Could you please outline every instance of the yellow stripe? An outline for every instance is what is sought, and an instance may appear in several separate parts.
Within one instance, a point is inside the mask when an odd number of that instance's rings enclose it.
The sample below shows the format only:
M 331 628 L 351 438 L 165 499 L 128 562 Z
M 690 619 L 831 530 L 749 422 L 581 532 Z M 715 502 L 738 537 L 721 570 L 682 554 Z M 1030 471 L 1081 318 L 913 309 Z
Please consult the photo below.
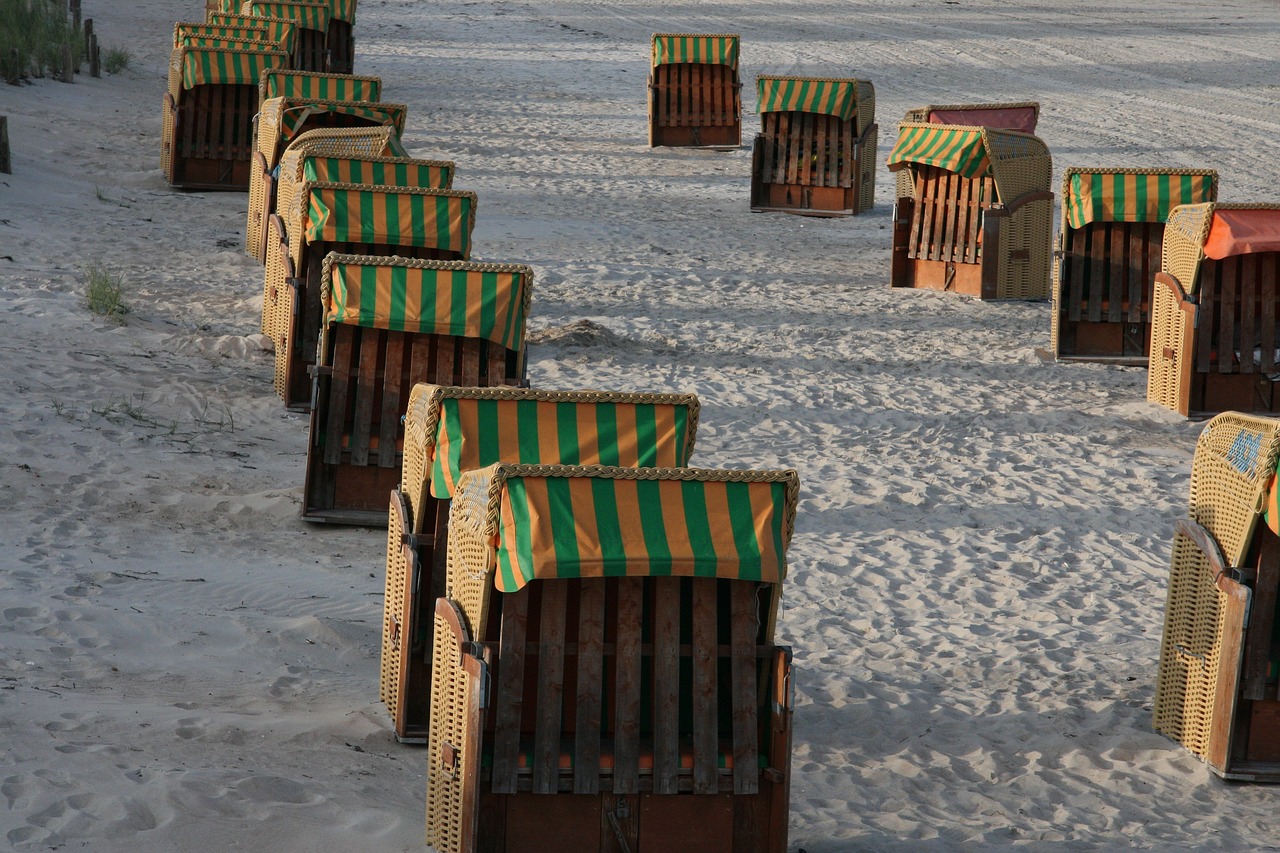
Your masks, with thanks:
M 518 417 L 518 401 L 497 401 L 496 409 L 497 421 L 495 427 L 497 431 L 498 449 L 501 461 L 520 461 L 519 444 L 520 431 Z M 548 461 L 554 462 L 559 460 L 543 457 Z
M 613 406 L 614 417 L 616 422 L 617 438 L 618 465 L 624 467 L 636 467 L 638 463 L 638 437 L 636 433 L 636 406 L 627 404 L 618 404 Z
M 479 428 L 477 407 L 474 400 L 461 399 L 457 401 L 462 442 L 460 449 L 459 473 L 478 468 L 478 450 L 477 443 L 473 437 L 477 436 Z M 456 483 L 448 483 L 450 494 L 455 490 Z
M 773 489 L 772 484 L 764 484 L 764 487 L 753 488 L 749 491 L 754 522 L 756 540 L 759 544 L 761 555 L 761 580 L 774 583 L 781 582 L 782 567 L 778 563 L 774 556 L 778 549 L 773 530 L 774 504 L 772 500 Z
M 598 463 L 600 439 L 598 432 L 595 415 L 595 406 L 576 406 L 575 410 L 578 434 L 578 440 L 583 464 L 589 464 Z
M 703 491 L 712 544 L 715 552 L 717 564 L 727 568 L 732 567 L 731 571 L 718 570 L 718 574 L 722 576 L 736 574 L 739 557 L 728 521 L 731 517 L 724 483 L 714 482 L 706 482 Z M 716 523 L 721 519 L 725 523 Z
M 595 507 L 592 490 L 593 478 L 587 477 L 570 477 L 568 481 L 578 546 L 580 564 L 593 570 L 591 576 L 597 577 L 602 575 L 598 568 L 603 556 L 598 536 Z
M 618 520 L 623 539 L 625 552 L 630 559 L 649 561 L 649 555 L 643 534 L 642 517 L 640 511 L 636 480 L 614 480 L 615 494 L 618 511 Z
M 563 458 L 558 439 L 558 431 L 555 427 L 556 420 L 556 402 L 538 401 L 538 415 L 539 427 L 538 438 L 540 459 L 559 461 Z
M 691 554 L 692 548 L 688 535 L 683 498 L 682 483 L 677 480 L 664 480 L 658 482 L 659 496 L 669 549 L 674 561 L 678 564 L 679 555 Z M 684 571 L 689 567 L 683 567 Z

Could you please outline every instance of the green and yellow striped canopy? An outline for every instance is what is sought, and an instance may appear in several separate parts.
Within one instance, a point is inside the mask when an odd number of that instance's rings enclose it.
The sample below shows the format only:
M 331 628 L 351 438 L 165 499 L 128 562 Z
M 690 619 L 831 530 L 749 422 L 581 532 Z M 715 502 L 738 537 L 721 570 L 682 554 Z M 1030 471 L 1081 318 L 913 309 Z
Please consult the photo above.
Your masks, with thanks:
M 857 110 L 857 87 L 860 81 L 853 79 L 831 79 L 776 76 L 762 76 L 757 78 L 757 112 L 762 113 L 795 111 L 831 115 L 846 121 L 855 117 Z
M 325 157 L 306 157 L 301 164 L 301 177 L 305 181 L 447 189 L 451 188 L 456 164 L 448 161 L 414 160 L 403 158 L 382 158 L 376 159 Z
M 353 242 L 426 247 L 459 253 L 464 260 L 468 256 L 476 206 L 476 195 L 471 192 L 403 187 L 377 187 L 327 183 L 303 184 L 303 191 L 293 204 L 296 208 L 304 198 L 306 224 L 300 231 L 296 261 L 300 261 L 301 244 L 305 241 Z
M 264 75 L 262 83 L 262 100 L 281 97 L 348 102 L 378 102 L 381 97 L 381 79 L 377 77 L 329 74 L 280 69 Z
M 732 472 L 675 469 L 573 468 L 499 465 L 463 474 L 456 495 L 471 495 L 476 485 L 489 485 L 488 501 L 498 500 L 495 587 L 504 592 L 515 592 L 533 579 L 634 576 L 716 577 L 780 584 L 786 573 L 785 553 L 788 547 L 798 481 L 794 472 L 748 472 L 771 479 L 742 479 Z
M 735 34 L 704 35 L 698 34 L 654 34 L 652 42 L 652 66 L 683 63 L 724 65 L 737 70 L 739 57 L 739 36 Z
M 331 18 L 353 24 L 355 17 L 357 0 L 328 0 Z
M 924 124 L 905 124 L 900 127 L 899 137 L 888 159 L 888 168 L 894 172 L 912 164 L 929 165 L 957 173 L 966 178 L 986 175 L 990 167 L 990 159 L 981 128 Z
M 260 25 L 244 26 L 223 25 L 206 23 L 176 23 L 174 33 L 174 46 L 180 46 L 184 37 L 212 37 L 238 41 L 272 41 L 268 28 Z
M 402 136 L 407 110 L 406 105 L 374 102 L 308 100 L 290 96 L 278 115 L 280 140 L 287 143 L 303 130 L 308 120 L 318 114 L 348 115 L 366 120 L 368 124 L 394 127 L 397 136 Z
M 206 84 L 257 84 L 260 76 L 265 70 L 286 66 L 290 58 L 282 51 L 254 51 L 209 47 L 186 47 L 177 49 L 181 55 L 178 59 L 183 88 L 189 89 Z
M 294 22 L 284 19 L 236 14 L 212 13 L 208 16 L 210 25 L 242 27 L 257 27 L 266 28 L 268 35 L 268 39 L 279 43 L 284 51 L 292 55 L 295 45 L 295 27 Z
M 291 21 L 298 27 L 302 29 L 316 30 L 327 33 L 331 12 L 328 4 L 321 2 L 284 2 L 280 0 L 247 0 L 241 10 L 243 14 L 259 17 L 277 18 Z
M 243 5 L 243 0 L 213 0 L 213 6 L 208 6 L 209 0 L 206 0 L 207 7 L 211 10 L 207 14 L 211 22 L 215 15 L 235 14 L 239 12 Z
M 342 323 L 396 331 L 444 335 L 486 340 L 519 352 L 524 341 L 526 294 L 532 274 L 527 266 L 435 261 L 413 261 L 408 259 L 330 254 L 322 267 L 322 296 L 327 324 Z
M 425 435 L 424 453 L 430 472 L 430 494 L 443 501 L 451 498 L 462 473 L 502 462 L 531 464 L 602 465 L 629 467 L 685 467 L 693 450 L 699 403 L 694 395 L 623 394 L 602 392 L 553 392 L 511 388 L 487 389 L 421 386 L 416 389 L 409 414 L 436 428 Z M 413 411 L 414 402 L 427 411 Z
M 183 34 L 178 38 L 178 47 L 214 47 L 228 49 L 250 51 L 268 51 L 281 49 L 278 43 L 266 40 L 250 39 L 235 39 L 222 36 L 218 36 L 191 34 Z
M 1118 222 L 1165 222 L 1173 208 L 1182 204 L 1193 204 L 1217 201 L 1217 173 L 1211 170 L 1182 172 L 1170 170 L 1114 169 L 1082 169 L 1072 168 L 1067 170 L 1064 181 L 1064 200 L 1069 228 L 1078 228 L 1095 221 Z

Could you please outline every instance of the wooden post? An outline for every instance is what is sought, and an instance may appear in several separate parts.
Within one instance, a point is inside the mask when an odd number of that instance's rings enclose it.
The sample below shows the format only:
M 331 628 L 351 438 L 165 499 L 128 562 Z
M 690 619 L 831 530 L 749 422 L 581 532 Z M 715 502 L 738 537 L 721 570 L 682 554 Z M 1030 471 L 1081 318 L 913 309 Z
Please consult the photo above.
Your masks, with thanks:
M 7 116 L 0 115 L 0 173 L 12 174 L 11 165 L 11 158 L 8 137 Z
M 12 75 L 8 82 L 12 84 L 17 84 L 22 75 L 22 70 L 19 66 L 20 58 L 19 49 L 15 47 L 10 50 L 10 66 Z
M 100 51 L 97 36 L 93 35 L 90 40 L 89 56 L 90 72 L 91 76 L 95 78 L 101 78 Z
M 62 61 L 61 78 L 64 83 L 73 83 L 73 78 L 74 70 L 72 62 L 73 54 L 73 49 L 70 42 L 65 42 L 62 48 Z
M 81 26 L 81 0 L 70 0 L 70 6 L 73 23 L 73 30 L 78 30 Z
M 94 30 L 93 19 L 85 19 L 83 25 L 83 32 L 85 44 L 85 53 L 87 58 L 91 56 L 91 41 L 94 36 Z

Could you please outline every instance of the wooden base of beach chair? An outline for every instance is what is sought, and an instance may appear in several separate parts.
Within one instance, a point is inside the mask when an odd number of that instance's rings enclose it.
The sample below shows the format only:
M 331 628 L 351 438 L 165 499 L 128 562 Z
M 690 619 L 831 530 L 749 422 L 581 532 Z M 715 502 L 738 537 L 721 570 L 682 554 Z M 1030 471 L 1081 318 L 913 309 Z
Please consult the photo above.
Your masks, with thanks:
M 853 121 L 841 121 L 838 117 L 809 113 L 766 113 L 763 117 L 764 132 L 756 137 L 753 147 L 751 210 L 758 212 L 776 211 L 815 216 L 848 216 L 863 212 L 870 195 L 864 190 L 864 181 L 873 180 L 873 170 L 863 158 L 874 160 L 877 126 L 871 125 L 860 139 L 854 139 Z
M 741 87 L 736 69 L 723 65 L 688 63 L 658 65 L 653 69 L 650 81 L 650 146 L 736 148 L 741 146 Z
M 1159 269 L 1164 222 L 1097 222 L 1071 230 L 1067 245 L 1059 251 L 1054 314 L 1056 354 L 1060 360 L 1098 361 L 1145 365 L 1149 351 L 1149 330 L 1152 283 Z
M 1280 380 L 1280 358 L 1275 357 L 1280 343 L 1280 253 L 1269 252 L 1202 261 L 1199 273 L 1199 286 L 1195 297 L 1188 296 L 1177 279 L 1162 271 L 1155 276 L 1147 400 L 1160 403 L 1187 417 L 1230 411 L 1280 413 Z
M 765 590 L 752 582 L 662 577 L 566 580 L 532 584 L 505 596 L 492 624 L 501 628 L 481 643 L 472 643 L 459 609 L 447 598 L 438 599 L 435 611 L 435 665 L 448 671 L 433 678 L 436 685 L 466 683 L 466 696 L 484 686 L 490 708 L 470 710 L 461 744 L 432 727 L 428 825 L 442 818 L 431 809 L 447 809 L 448 795 L 459 796 L 466 815 L 460 828 L 429 826 L 437 849 L 452 852 L 490 850 L 657 851 L 783 853 L 786 849 L 791 743 L 790 652 L 760 639 Z M 461 692 L 433 697 L 433 717 L 438 703 L 459 702 Z
M 300 71 L 325 72 L 329 70 L 328 48 L 327 44 L 328 32 L 324 31 L 296 28 L 295 43 L 293 58 L 293 68 Z
M 329 364 L 313 367 L 314 380 L 302 519 L 309 521 L 379 527 L 387 524 L 386 495 L 400 484 L 403 440 L 403 417 L 413 385 L 420 383 L 471 387 L 519 385 L 519 354 L 481 339 L 382 330 L 339 323 L 330 327 Z
M 208 84 L 183 90 L 177 102 L 166 92 L 163 117 L 168 124 L 163 134 L 162 161 L 166 162 L 165 175 L 171 186 L 186 189 L 244 191 L 249 187 L 250 162 L 253 151 L 252 126 L 258 103 L 257 88 L 252 85 Z
M 328 72 L 336 74 L 352 74 L 354 62 L 354 39 L 352 23 L 331 18 L 327 37 L 328 59 Z

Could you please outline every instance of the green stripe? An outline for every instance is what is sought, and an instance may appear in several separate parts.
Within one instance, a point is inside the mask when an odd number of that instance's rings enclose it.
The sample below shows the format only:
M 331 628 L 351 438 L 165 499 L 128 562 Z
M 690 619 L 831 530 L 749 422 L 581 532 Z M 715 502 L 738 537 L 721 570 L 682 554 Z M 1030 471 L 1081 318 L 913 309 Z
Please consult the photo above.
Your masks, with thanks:
M 659 485 L 658 481 L 640 480 L 636 482 L 637 502 L 641 519 L 641 530 L 649 557 L 650 573 L 655 576 L 669 576 L 672 572 L 672 561 L 668 538 L 663 517 Z
M 374 225 L 377 208 L 374 203 L 375 197 L 373 193 L 360 192 L 352 193 L 340 191 L 341 195 L 345 197 L 355 194 L 359 207 L 359 217 L 358 234 L 349 234 L 347 239 L 353 239 L 363 242 L 374 232 Z
M 437 247 L 443 249 L 453 249 L 449 224 L 449 208 L 450 196 L 436 196 L 435 201 L 437 233 L 436 232 Z
M 394 330 L 405 331 L 417 331 L 417 328 L 410 329 L 408 323 L 407 308 L 408 268 L 394 264 L 390 269 L 390 285 L 391 289 L 389 310 L 390 314 L 389 327 Z
M 388 243 L 399 243 L 398 236 L 403 234 L 397 194 L 387 194 L 383 196 L 386 221 L 386 229 Z
M 495 273 L 480 273 L 481 291 L 479 295 L 480 305 L 480 327 L 479 331 L 482 337 L 492 340 L 495 332 L 496 323 L 497 277 Z
M 726 482 L 725 485 L 730 524 L 739 562 L 738 577 L 747 580 L 761 580 L 761 561 L 760 546 L 753 525 L 754 518 L 750 498 L 751 484 L 744 482 Z
M 518 449 L 520 456 L 519 462 L 531 464 L 558 464 L 564 461 L 558 458 L 547 460 L 541 458 L 540 443 L 540 432 L 539 405 L 537 400 L 517 400 L 516 405 Z
M 1114 209 L 1122 212 L 1128 210 L 1125 195 L 1125 187 L 1124 176 L 1120 175 L 1111 175 L 1112 189 L 1112 193 L 1114 201 Z
M 677 443 L 676 450 L 677 466 L 682 467 L 688 465 L 689 461 L 688 445 L 689 419 L 690 412 L 689 408 L 683 405 L 677 405 L 675 409 L 676 439 Z M 652 443 L 656 443 L 656 435 Z M 656 424 L 654 428 L 656 434 Z
M 580 446 L 577 428 L 576 411 L 576 405 L 572 403 L 556 403 L 556 429 L 559 448 L 560 460 L 562 464 L 573 465 L 581 464 Z
M 528 509 L 527 492 L 523 480 L 514 478 L 506 480 L 505 485 L 516 529 L 516 542 L 503 542 L 508 558 L 500 563 L 500 569 L 504 578 L 503 588 L 512 589 L 518 588 L 517 573 L 521 580 L 534 578 L 530 534 L 530 521 Z
M 1145 220 L 1145 212 L 1148 208 L 1149 200 L 1148 191 L 1150 184 L 1148 176 L 1138 176 L 1135 182 L 1135 190 L 1133 203 L 1135 211 L 1141 211 Z M 1157 193 L 1157 202 L 1159 201 L 1159 197 Z
M 366 320 L 370 326 L 377 312 L 377 305 L 378 285 L 377 278 L 378 268 L 373 266 L 365 266 L 360 266 L 359 282 L 360 292 L 359 315 L 362 322 Z
M 419 275 L 420 287 L 420 296 L 423 314 L 429 312 L 433 314 L 436 310 L 438 295 L 438 273 L 430 270 L 421 270 Z
M 502 460 L 499 440 L 498 401 L 494 400 L 478 399 L 476 403 L 477 417 L 477 448 L 479 463 L 482 467 Z
M 433 494 L 443 495 L 446 491 L 446 470 L 451 476 L 452 481 L 455 485 L 460 474 L 461 429 L 458 400 L 445 397 L 440 400 L 440 409 L 441 429 L 449 438 L 447 459 L 440 451 L 437 443 L 432 468 Z M 428 436 L 428 441 L 434 441 L 437 436 Z
M 549 521 L 552 532 L 557 565 L 563 567 L 574 566 L 572 573 L 565 571 L 556 573 L 562 577 L 579 577 L 580 573 L 577 568 L 580 563 L 580 553 L 578 547 L 577 531 L 572 504 L 569 478 L 559 477 L 549 477 L 544 479 L 549 497 L 550 510 L 553 516 Z M 531 571 L 525 576 L 533 577 L 531 558 L 528 562 Z
M 454 270 L 451 274 L 451 292 L 450 315 L 447 319 L 451 334 L 461 336 L 466 334 L 466 317 L 469 304 L 468 298 L 467 273 L 463 270 Z
M 598 450 L 601 464 L 611 466 L 619 466 L 618 428 L 617 421 L 616 407 L 610 404 L 594 405 L 595 410 Z
M 717 560 L 710 528 L 703 483 L 696 482 L 680 482 L 685 522 L 694 556 L 694 577 L 715 577 Z
M 1167 221 L 1168 216 L 1171 211 L 1173 206 L 1170 180 L 1171 176 L 1167 174 L 1161 174 L 1157 176 L 1157 184 L 1160 201 L 1160 208 L 1159 213 L 1162 220 Z
M 502 341 L 510 343 L 510 349 L 519 349 L 519 343 L 514 332 L 518 323 L 522 333 L 518 337 L 522 339 L 524 319 L 522 315 L 523 306 L 522 291 L 525 284 L 524 275 L 514 274 L 512 278 L 512 286 L 509 290 L 507 320 L 502 336 Z M 494 277 L 496 290 L 496 273 Z
M 602 573 L 607 577 L 626 576 L 627 570 L 628 555 L 624 546 L 619 518 L 615 483 L 605 478 L 590 478 L 593 506 L 595 514 L 597 540 L 600 545 L 603 558 Z
M 650 403 L 635 406 L 636 434 L 636 439 L 638 451 L 638 467 L 654 467 L 658 465 L 657 452 L 657 438 L 656 407 Z M 677 453 L 677 464 L 680 464 L 679 458 L 681 454 Z M 615 462 L 609 464 L 619 464 Z

